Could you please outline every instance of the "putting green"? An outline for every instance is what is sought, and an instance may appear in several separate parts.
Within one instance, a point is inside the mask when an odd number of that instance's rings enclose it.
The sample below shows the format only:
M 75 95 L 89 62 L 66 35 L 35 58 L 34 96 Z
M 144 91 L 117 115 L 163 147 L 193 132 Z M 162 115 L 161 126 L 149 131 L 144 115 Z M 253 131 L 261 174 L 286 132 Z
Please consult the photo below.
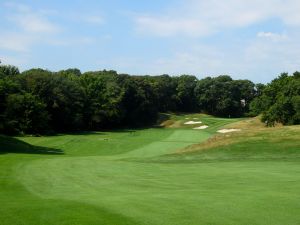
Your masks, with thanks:
M 189 117 L 196 117 L 210 127 L 205 130 L 193 130 L 191 126 L 183 126 L 186 115 L 174 117 L 177 128 L 155 128 L 129 131 L 101 132 L 72 135 L 61 135 L 50 137 L 27 137 L 19 138 L 18 146 L 24 149 L 25 142 L 39 147 L 39 151 L 47 150 L 49 154 L 27 154 L 21 153 L 0 155 L 0 218 L 1 224 L 31 224 L 96 224 L 117 225 L 128 224 L 199 225 L 203 224 L 226 225 L 239 225 L 243 224 L 264 225 L 300 224 L 300 190 L 300 152 L 300 144 L 295 137 L 300 134 L 300 129 L 276 131 L 274 135 L 282 141 L 273 141 L 266 135 L 262 142 L 254 138 L 229 145 L 214 148 L 210 151 L 181 154 L 170 154 L 188 146 L 203 142 L 213 135 L 218 128 L 237 120 L 219 119 L 197 114 Z M 62 150 L 64 154 L 54 154 L 57 150 Z

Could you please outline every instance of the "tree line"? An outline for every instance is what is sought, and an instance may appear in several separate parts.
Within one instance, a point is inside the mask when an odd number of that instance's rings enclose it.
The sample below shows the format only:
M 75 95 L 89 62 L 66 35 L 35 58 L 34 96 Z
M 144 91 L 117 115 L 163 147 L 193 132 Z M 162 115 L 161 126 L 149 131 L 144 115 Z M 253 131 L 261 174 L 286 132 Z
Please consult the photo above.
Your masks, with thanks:
M 277 97 L 272 96 L 272 102 L 268 96 L 271 89 L 277 93 L 277 85 L 273 84 L 276 80 L 269 85 L 255 84 L 248 80 L 235 80 L 226 75 L 215 77 L 208 77 L 199 80 L 195 76 L 185 75 L 173 77 L 168 75 L 154 76 L 132 76 L 125 74 L 119 74 L 115 71 L 93 71 L 82 73 L 77 69 L 69 69 L 56 72 L 40 69 L 31 69 L 20 73 L 17 67 L 9 65 L 0 65 L 0 132 L 7 134 L 27 133 L 38 134 L 85 130 L 95 130 L 152 125 L 157 119 L 159 112 L 202 112 L 221 117 L 239 117 L 247 115 L 255 115 L 264 112 L 264 118 L 270 123 L 278 119 L 269 116 L 281 107 L 279 103 L 275 111 L 272 107 Z M 292 103 L 293 110 L 299 114 L 299 87 L 297 97 L 293 97 L 296 92 L 289 92 Z M 291 91 L 295 91 L 293 81 L 289 81 Z M 298 75 L 292 76 L 285 75 L 290 79 L 299 79 Z M 290 123 L 299 123 L 298 119 L 293 119 Z M 278 83 L 288 83 L 286 80 Z M 281 76 L 278 80 L 286 79 Z M 269 101 L 268 106 L 264 101 Z

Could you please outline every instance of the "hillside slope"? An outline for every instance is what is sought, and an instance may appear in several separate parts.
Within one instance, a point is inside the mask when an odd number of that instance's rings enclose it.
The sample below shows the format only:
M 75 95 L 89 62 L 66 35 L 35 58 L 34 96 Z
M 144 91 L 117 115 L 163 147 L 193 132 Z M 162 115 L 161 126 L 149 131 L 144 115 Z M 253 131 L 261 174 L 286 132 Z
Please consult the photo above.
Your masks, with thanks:
M 192 145 L 178 151 L 177 152 L 175 158 L 178 156 L 182 158 L 189 158 L 195 160 L 241 160 L 245 159 L 254 160 L 273 160 L 277 159 L 288 160 L 298 160 L 300 157 L 300 126 L 278 126 L 271 128 L 265 127 L 258 118 L 252 118 L 227 125 L 224 128 L 241 130 L 237 132 L 215 135 L 206 141 L 198 144 Z

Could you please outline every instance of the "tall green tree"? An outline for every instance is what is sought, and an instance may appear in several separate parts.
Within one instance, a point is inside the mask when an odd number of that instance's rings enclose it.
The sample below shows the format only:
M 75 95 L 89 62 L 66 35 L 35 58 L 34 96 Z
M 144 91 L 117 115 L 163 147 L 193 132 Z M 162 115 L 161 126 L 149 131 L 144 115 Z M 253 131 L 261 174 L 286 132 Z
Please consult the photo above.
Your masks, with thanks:
M 261 96 L 258 96 L 251 104 L 251 110 L 254 114 L 258 114 L 262 113 L 262 119 L 267 125 L 272 126 L 276 123 L 281 123 L 285 125 L 296 124 L 300 124 L 299 115 L 300 78 L 299 72 L 296 72 L 291 76 L 286 73 L 282 73 L 279 77 L 275 79 L 263 89 Z
M 7 97 L 7 103 L 5 113 L 6 120 L 4 125 L 6 132 L 11 133 L 16 133 L 20 132 L 29 133 L 42 133 L 48 129 L 49 116 L 46 109 L 46 105 L 36 96 L 29 93 L 25 93 L 23 94 L 12 94 Z
M 0 65 L 0 79 L 2 76 L 2 78 L 6 76 L 14 76 L 20 74 L 19 69 L 17 67 L 10 65 Z
M 187 75 L 182 75 L 179 77 L 175 78 L 177 82 L 176 92 L 177 92 L 176 96 L 177 100 L 177 107 L 178 111 L 189 112 L 193 112 L 197 110 L 197 103 L 196 98 L 194 92 L 197 82 L 197 78 L 195 76 Z
M 38 69 L 34 69 L 23 72 L 20 80 L 25 90 L 35 95 L 39 96 L 42 101 L 46 104 L 47 110 L 50 116 L 50 121 L 53 129 L 59 131 L 64 131 L 80 129 L 83 127 L 83 120 L 82 116 L 83 106 L 83 96 L 82 89 L 78 83 L 77 79 L 70 79 L 70 77 L 66 77 L 49 71 Z

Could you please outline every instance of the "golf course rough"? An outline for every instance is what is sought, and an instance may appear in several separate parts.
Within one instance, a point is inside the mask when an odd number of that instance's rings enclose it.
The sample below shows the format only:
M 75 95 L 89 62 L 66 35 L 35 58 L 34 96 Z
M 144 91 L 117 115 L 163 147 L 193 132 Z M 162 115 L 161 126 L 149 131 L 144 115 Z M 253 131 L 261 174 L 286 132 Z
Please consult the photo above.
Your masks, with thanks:
M 134 130 L 123 130 L 111 132 L 97 132 L 69 135 L 61 135 L 46 137 L 22 137 L 9 139 L 1 137 L 1 148 L 6 148 L 14 151 L 1 150 L 0 158 L 0 225 L 18 224 L 22 225 L 49 224 L 67 225 L 72 224 L 94 224 L 117 225 L 130 224 L 169 225 L 241 225 L 245 224 L 258 225 L 300 225 L 300 153 L 299 126 L 275 129 L 268 132 L 261 130 L 259 134 L 247 135 L 245 130 L 228 134 L 217 134 L 217 131 L 238 121 L 237 119 L 222 119 L 199 114 L 177 116 L 173 115 L 166 128 L 154 128 Z M 199 124 L 185 125 L 189 117 L 196 121 L 200 121 L 209 127 L 202 130 L 194 130 Z M 209 140 L 226 141 L 227 144 L 204 147 L 210 144 Z

